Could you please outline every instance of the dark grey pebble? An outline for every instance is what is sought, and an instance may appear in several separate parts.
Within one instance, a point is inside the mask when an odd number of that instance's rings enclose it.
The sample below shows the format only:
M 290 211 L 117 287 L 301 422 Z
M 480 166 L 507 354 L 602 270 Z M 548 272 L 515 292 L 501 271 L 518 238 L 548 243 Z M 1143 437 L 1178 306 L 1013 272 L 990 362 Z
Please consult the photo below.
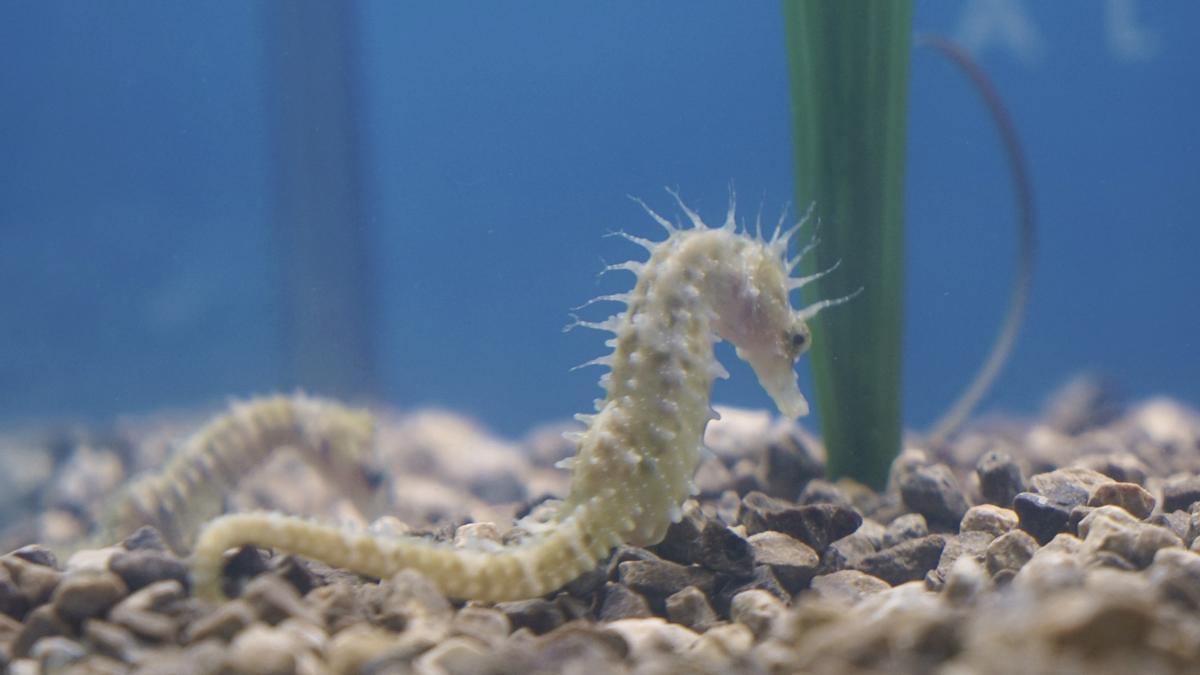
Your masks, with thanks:
M 742 499 L 741 520 L 750 535 L 765 531 L 782 532 L 800 540 L 819 552 L 824 551 L 829 544 L 857 530 L 862 522 L 862 515 L 843 504 L 825 503 L 798 505 L 772 498 L 760 492 L 751 492 Z
M 930 525 L 955 530 L 969 507 L 957 479 L 944 463 L 924 466 L 915 466 L 901 472 L 898 477 L 899 492 L 904 503 L 909 509 L 924 516 Z
M 1133 454 L 1125 452 L 1116 452 L 1099 455 L 1088 455 L 1077 461 L 1075 465 L 1096 471 L 1118 482 L 1133 483 L 1144 486 L 1149 472 L 1145 464 L 1140 458 Z
M 1153 515 L 1146 519 L 1147 523 L 1168 529 L 1182 540 L 1184 546 L 1190 546 L 1194 536 L 1192 532 L 1192 518 L 1190 513 L 1178 510 L 1170 512 L 1161 512 Z
M 861 532 L 855 532 L 834 542 L 822 553 L 819 573 L 824 574 L 840 570 L 854 568 L 865 557 L 875 554 L 878 550 L 870 536 Z
M 696 586 L 707 592 L 712 592 L 715 575 L 710 571 L 697 566 L 683 566 L 668 560 L 623 561 L 619 566 L 619 576 L 621 583 L 644 596 L 656 612 L 662 612 L 666 598 L 688 586 Z
M 755 562 L 754 552 L 749 542 L 726 526 L 714 520 L 709 520 L 705 524 L 700 536 L 700 551 L 694 562 L 715 572 L 735 577 L 748 577 L 752 575 Z
M 285 555 L 271 560 L 269 564 L 270 571 L 289 583 L 296 591 L 301 596 L 305 595 L 313 589 L 324 584 L 324 581 L 315 574 L 304 561 L 294 555 Z
M 1192 611 L 1200 610 L 1200 555 L 1186 550 L 1174 548 L 1164 548 L 1157 551 L 1152 564 L 1149 569 L 1149 579 L 1163 601 L 1176 603 Z
M 882 540 L 881 548 L 887 548 L 908 540 L 920 538 L 929 534 L 929 530 L 925 517 L 919 513 L 908 513 L 897 518 L 887 525 Z
M 744 580 L 732 580 L 726 585 L 716 590 L 711 597 L 714 607 L 720 616 L 728 616 L 731 602 L 736 595 L 748 590 L 762 590 L 774 596 L 784 602 L 790 602 L 791 594 L 779 580 L 768 565 L 756 565 L 753 576 Z
M 945 546 L 940 557 L 936 568 L 926 575 L 926 582 L 931 590 L 939 590 L 949 577 L 951 569 L 956 561 L 960 558 L 967 557 L 974 559 L 982 569 L 985 562 L 986 551 L 988 546 L 996 536 L 986 531 L 964 531 L 956 535 L 947 537 Z
M 648 549 L 622 545 L 617 547 L 611 555 L 606 566 L 606 578 L 611 581 L 615 581 L 619 580 L 619 568 L 622 563 L 632 561 L 659 561 L 663 559 Z
M 146 525 L 140 527 L 131 535 L 121 542 L 121 546 L 129 550 L 146 550 L 167 551 L 168 548 L 160 532 L 156 528 Z
M 186 563 L 170 553 L 154 549 L 137 549 L 139 550 L 119 551 L 110 558 L 109 569 L 123 580 L 130 590 L 137 590 L 155 582 L 171 579 L 178 581 L 186 588 L 189 584 L 189 572 Z
M 813 479 L 804 487 L 796 499 L 797 503 L 802 505 L 819 504 L 837 504 L 852 509 L 852 504 L 848 496 L 835 484 L 823 479 Z
M 790 593 L 795 593 L 807 587 L 820 566 L 820 559 L 813 549 L 799 540 L 779 532 L 768 531 L 752 535 L 749 542 L 753 548 L 755 561 L 770 568 L 776 577 Z
M 886 582 L 876 577 L 857 570 L 842 570 L 836 572 L 820 575 L 813 579 L 811 585 L 813 595 L 827 600 L 831 600 L 848 605 L 856 604 L 866 597 L 886 590 L 890 587 Z
M 282 578 L 273 574 L 263 574 L 248 582 L 241 596 L 255 611 L 259 619 L 269 624 L 275 625 L 290 617 L 304 619 L 309 623 L 318 625 L 322 622 L 315 612 L 304 603 L 294 587 Z
M 1029 493 L 1020 493 L 1013 501 L 1013 510 L 1018 513 L 1020 528 L 1031 534 L 1044 546 L 1057 534 L 1066 530 L 1071 512 L 1071 506 L 1058 503 L 1044 495 Z
M 252 546 L 242 546 L 234 555 L 227 559 L 223 569 L 222 590 L 227 596 L 234 597 L 240 595 L 241 589 L 248 580 L 268 570 L 267 556 L 260 550 Z
M 621 584 L 608 581 L 605 585 L 598 613 L 599 621 L 614 621 L 627 618 L 639 618 L 653 616 L 649 605 L 643 596 Z
M 709 520 L 694 500 L 688 500 L 682 507 L 680 519 L 669 526 L 663 540 L 648 549 L 664 559 L 686 565 L 697 561 L 700 555 L 702 545 L 701 536 Z
M 703 632 L 716 623 L 718 618 L 706 595 L 700 590 L 693 586 L 689 586 L 668 597 L 665 602 L 665 611 L 668 619 L 672 622 L 686 626 L 698 632 Z
M 766 444 L 759 464 L 763 491 L 770 496 L 786 499 L 794 499 L 797 495 L 810 481 L 824 476 L 825 468 L 809 441 L 793 428 L 786 428 L 773 434 L 775 438 Z
M 984 454 L 977 463 L 976 472 L 980 482 L 980 492 L 985 502 L 1008 508 L 1012 505 L 1015 497 L 1025 489 L 1021 471 L 1018 465 L 1006 452 L 993 450 Z
M 914 540 L 910 540 L 863 558 L 856 566 L 858 570 L 879 578 L 894 586 L 902 583 L 923 579 L 929 571 L 936 568 L 946 543 L 946 536 L 934 534 Z
M 1162 490 L 1163 494 L 1162 509 L 1165 513 L 1179 510 L 1186 511 L 1195 503 L 1200 501 L 1200 476 L 1186 474 L 1173 476 L 1164 482 Z
M 10 555 L 34 564 L 57 569 L 58 565 L 57 556 L 47 547 L 35 544 L 31 544 L 14 550 Z
M 565 623 L 566 618 L 561 609 L 552 602 L 539 598 L 523 601 L 496 603 L 495 608 L 505 614 L 508 618 L 514 631 L 523 628 L 527 628 L 535 634 L 541 635 L 551 631 Z
M 9 647 L 10 655 L 15 658 L 22 658 L 29 655 L 29 651 L 35 643 L 46 637 L 69 635 L 73 632 L 71 626 L 62 618 L 58 614 L 54 606 L 50 605 L 42 605 L 29 613 L 24 622 L 19 632 Z

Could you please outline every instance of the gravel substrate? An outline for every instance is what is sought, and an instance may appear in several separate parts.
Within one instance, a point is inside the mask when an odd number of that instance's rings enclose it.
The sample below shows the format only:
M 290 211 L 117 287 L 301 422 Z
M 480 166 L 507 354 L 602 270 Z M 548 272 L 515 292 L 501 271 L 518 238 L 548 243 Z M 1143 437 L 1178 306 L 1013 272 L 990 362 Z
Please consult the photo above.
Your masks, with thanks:
M 806 431 L 756 413 L 726 409 L 707 437 L 714 452 L 697 473 L 698 494 L 660 545 L 618 549 L 606 563 L 550 597 L 492 605 L 448 601 L 416 572 L 384 580 L 365 579 L 306 560 L 248 548 L 229 554 L 225 586 L 236 598 L 216 605 L 191 598 L 186 564 L 149 528 L 110 548 L 80 551 L 62 561 L 47 546 L 28 544 L 0 557 L 0 661 L 10 673 L 598 673 L 602 672 L 893 673 L 1181 673 L 1200 671 L 1200 414 L 1163 398 L 1122 409 L 1092 383 L 1068 387 L 1035 423 L 997 422 L 977 426 L 937 453 L 909 449 L 896 461 L 886 493 L 824 480 L 821 447 Z M 569 450 L 553 428 L 538 431 L 520 443 L 504 443 L 450 412 L 383 415 L 380 431 L 381 460 L 394 476 L 394 518 L 374 527 L 456 540 L 504 539 L 511 517 L 566 489 L 565 477 L 550 467 Z M 30 496 L 6 507 L 4 538 L 10 548 L 31 540 L 54 543 L 84 530 L 98 495 L 81 476 L 103 469 L 102 479 L 117 485 L 138 467 L 152 465 L 186 423 L 144 420 L 127 422 L 98 438 L 75 434 L 35 487 L 17 486 Z M 284 457 L 249 479 L 232 503 L 239 508 L 267 506 L 353 522 L 344 501 L 314 473 Z M 0 444 L 38 449 L 30 435 Z

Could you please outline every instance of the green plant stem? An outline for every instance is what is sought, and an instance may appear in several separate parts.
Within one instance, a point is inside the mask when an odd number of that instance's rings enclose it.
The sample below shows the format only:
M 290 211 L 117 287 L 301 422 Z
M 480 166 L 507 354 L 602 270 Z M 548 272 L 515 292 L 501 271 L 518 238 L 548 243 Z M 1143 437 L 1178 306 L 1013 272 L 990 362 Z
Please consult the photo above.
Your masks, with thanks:
M 824 269 L 841 260 L 843 267 L 814 285 L 817 298 L 841 297 L 863 286 L 864 292 L 853 301 L 820 317 L 813 328 L 812 370 L 831 476 L 846 476 L 875 488 L 883 488 L 891 461 L 899 451 L 901 424 L 901 348 L 903 305 L 903 204 L 908 78 L 912 6 L 908 0 L 855 0 L 849 1 L 785 0 L 783 7 L 789 53 L 796 164 L 796 191 L 801 203 L 816 201 L 816 212 L 822 223 L 822 243 L 804 263 L 808 272 Z

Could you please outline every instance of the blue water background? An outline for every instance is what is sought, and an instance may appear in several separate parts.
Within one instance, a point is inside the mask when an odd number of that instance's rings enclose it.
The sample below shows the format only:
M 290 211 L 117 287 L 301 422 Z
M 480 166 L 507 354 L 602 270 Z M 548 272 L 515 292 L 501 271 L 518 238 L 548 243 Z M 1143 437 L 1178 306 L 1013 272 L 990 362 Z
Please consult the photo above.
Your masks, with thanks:
M 602 353 L 602 334 L 561 332 L 571 306 L 629 285 L 623 275 L 597 279 L 600 267 L 639 252 L 605 232 L 659 233 L 626 195 L 672 210 L 664 185 L 674 186 L 711 221 L 721 218 L 731 180 L 750 216 L 762 202 L 769 217 L 794 196 L 787 73 L 781 12 L 776 2 L 380 3 L 354 5 L 361 32 L 361 154 L 378 292 L 380 371 L 385 399 L 403 406 L 434 404 L 460 409 L 508 435 L 591 408 L 598 371 L 567 369 Z M 97 417 L 273 391 L 282 383 L 278 242 L 269 227 L 270 119 L 260 6 L 250 3 L 139 3 L 3 3 L 0 14 L 0 418 Z M 1024 42 L 974 36 L 976 52 L 1011 108 L 1029 157 L 1041 226 L 1032 306 L 1016 352 L 983 408 L 1030 413 L 1064 380 L 1086 369 L 1108 375 L 1132 398 L 1166 393 L 1200 405 L 1200 270 L 1198 105 L 1200 101 L 1200 4 L 1191 2 L 973 2 L 917 2 L 916 29 L 971 38 L 970 21 L 988 13 L 1029 19 Z M 930 422 L 962 387 L 990 345 L 1006 302 L 1015 256 L 1014 205 L 1001 146 L 975 91 L 940 56 L 918 49 L 912 58 L 907 219 L 906 423 L 917 428 Z M 717 402 L 768 406 L 750 374 L 723 354 L 735 377 L 717 385 Z M 1121 43 L 1114 47 L 1110 6 L 1134 10 Z

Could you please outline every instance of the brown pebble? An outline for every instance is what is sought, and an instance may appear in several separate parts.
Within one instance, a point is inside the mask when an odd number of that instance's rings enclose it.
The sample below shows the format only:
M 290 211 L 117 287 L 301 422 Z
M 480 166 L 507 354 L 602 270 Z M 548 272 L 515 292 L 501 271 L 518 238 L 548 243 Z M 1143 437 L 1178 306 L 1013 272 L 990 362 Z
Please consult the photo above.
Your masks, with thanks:
M 469 606 L 458 611 L 453 620 L 451 626 L 452 633 L 471 637 L 489 645 L 496 646 L 503 642 L 512 631 L 511 623 L 506 615 L 502 612 L 493 608 Z
M 760 564 L 768 566 L 779 580 L 793 594 L 806 587 L 818 570 L 820 559 L 813 549 L 799 540 L 779 532 L 768 531 L 752 535 L 749 540 L 754 552 L 754 559 Z
M 127 595 L 128 590 L 121 578 L 110 572 L 97 573 L 87 572 L 69 574 L 57 585 L 50 601 L 63 619 L 77 624 L 87 618 L 100 616 Z
M 183 639 L 186 644 L 195 643 L 213 637 L 228 641 L 244 628 L 255 621 L 255 611 L 245 600 L 235 599 L 217 607 L 214 611 L 198 619 L 189 625 L 184 632 Z
M 697 566 L 688 567 L 667 561 L 646 561 L 622 562 L 619 567 L 619 576 L 622 583 L 645 597 L 656 611 L 661 611 L 666 597 L 688 586 L 696 586 L 707 592 L 712 592 L 714 577 L 713 573 Z
M 887 590 L 890 586 L 885 581 L 857 570 L 841 570 L 829 574 L 825 574 L 814 577 L 811 583 L 812 590 L 816 596 L 850 606 L 856 604 L 865 597 Z
M 10 555 L 24 560 L 33 564 L 53 568 L 57 568 L 58 564 L 57 556 L 48 548 L 44 546 L 36 544 L 33 544 L 24 546 L 13 551 Z
M 649 617 L 653 614 L 645 598 L 640 594 L 619 583 L 609 582 L 605 586 L 604 593 L 598 614 L 598 620 L 608 622 L 626 618 Z
M 366 610 L 354 589 L 349 583 L 339 582 L 313 589 L 305 598 L 306 604 L 316 611 L 321 620 L 321 623 L 330 634 L 335 634 L 348 627 L 366 620 Z
M 36 642 L 46 637 L 60 635 L 70 635 L 72 631 L 70 625 L 61 618 L 52 605 L 42 605 L 29 613 L 25 620 L 21 630 L 9 647 L 10 654 L 14 657 L 20 658 L 28 655 L 30 650 Z
M 1139 520 L 1143 520 L 1149 517 L 1153 511 L 1157 501 L 1151 493 L 1139 485 L 1132 483 L 1118 483 L 1101 484 L 1095 488 L 1087 504 L 1091 507 L 1097 507 L 1107 505 L 1117 506 L 1124 509 Z
M 235 673 L 246 675 L 291 675 L 296 672 L 297 654 L 304 648 L 290 634 L 257 622 L 245 628 L 233 640 L 229 648 L 228 663 Z
M 730 617 L 732 621 L 746 625 L 759 641 L 764 639 L 769 633 L 772 626 L 779 616 L 786 612 L 786 607 L 780 600 L 769 593 L 761 590 L 747 590 L 733 597 L 730 608 Z
M 698 632 L 703 632 L 717 623 L 718 618 L 705 594 L 694 586 L 689 586 L 670 596 L 666 599 L 665 604 L 667 618 L 674 623 L 684 625 Z
M 83 637 L 96 651 L 104 655 L 125 663 L 132 663 L 140 650 L 139 642 L 130 631 L 119 625 L 98 619 L 87 619 L 83 627 Z
M 68 667 L 84 658 L 87 654 L 87 649 L 77 641 L 63 636 L 54 636 L 41 639 L 35 643 L 30 651 L 30 656 L 38 662 L 40 673 L 57 673 L 62 672 Z
M 980 504 L 970 508 L 963 517 L 959 527 L 959 532 L 985 532 L 994 537 L 1000 536 L 1016 528 L 1020 522 L 1016 511 L 991 504 Z
M 265 574 L 252 579 L 245 587 L 241 596 L 255 611 L 260 619 L 268 624 L 275 625 L 288 618 L 294 617 L 316 624 L 322 623 L 320 616 L 312 609 L 306 606 L 292 585 L 274 574 Z
M 485 644 L 473 638 L 462 636 L 454 636 L 438 644 L 423 654 L 414 661 L 415 671 L 451 675 L 468 675 L 485 671 L 492 663 L 493 657 L 488 652 Z
M 1018 529 L 1005 533 L 991 542 L 986 549 L 986 568 L 989 574 L 995 576 L 1002 571 L 1017 572 L 1029 561 L 1038 549 L 1038 541 L 1024 531 Z

